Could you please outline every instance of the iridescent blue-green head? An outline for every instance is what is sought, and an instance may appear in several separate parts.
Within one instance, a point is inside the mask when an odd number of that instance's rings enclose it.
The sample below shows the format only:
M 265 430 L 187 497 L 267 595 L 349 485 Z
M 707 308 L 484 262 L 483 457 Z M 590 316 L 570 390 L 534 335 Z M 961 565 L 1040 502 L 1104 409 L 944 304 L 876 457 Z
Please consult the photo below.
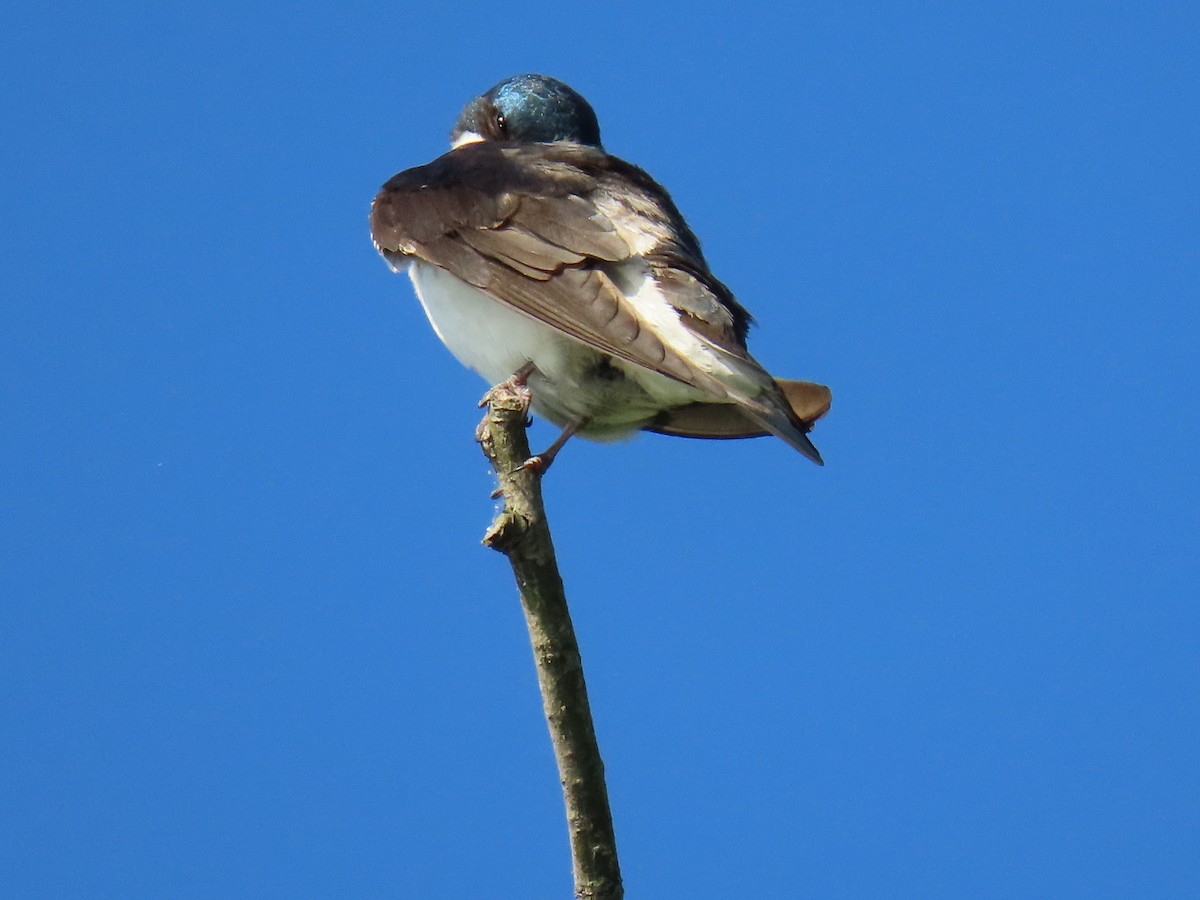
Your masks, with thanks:
M 593 109 L 583 97 L 563 82 L 542 74 L 525 74 L 506 79 L 469 103 L 464 109 L 451 133 L 452 144 L 456 147 L 471 141 L 484 140 L 526 142 L 568 142 L 601 147 L 599 124 Z

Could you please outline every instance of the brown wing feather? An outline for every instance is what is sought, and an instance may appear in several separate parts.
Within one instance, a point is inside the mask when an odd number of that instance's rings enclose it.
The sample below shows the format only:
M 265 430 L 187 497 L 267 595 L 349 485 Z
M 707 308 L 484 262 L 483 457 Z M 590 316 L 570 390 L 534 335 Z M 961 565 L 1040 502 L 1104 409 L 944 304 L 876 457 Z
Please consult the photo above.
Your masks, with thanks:
M 593 148 L 570 145 L 511 145 L 487 142 L 465 145 L 425 166 L 399 173 L 385 185 L 372 206 L 371 227 L 376 246 L 396 265 L 412 257 L 439 266 L 527 315 L 539 319 L 595 349 L 722 397 L 729 396 L 725 387 L 662 342 L 651 330 L 644 328 L 610 274 L 613 266 L 634 258 L 633 245 L 653 245 L 643 257 L 687 325 L 726 352 L 749 360 L 744 339 L 748 315 L 708 270 L 694 238 L 667 195 L 643 172 Z M 613 215 L 602 213 L 594 197 L 617 181 L 633 197 Z M 607 191 L 609 209 L 618 192 Z

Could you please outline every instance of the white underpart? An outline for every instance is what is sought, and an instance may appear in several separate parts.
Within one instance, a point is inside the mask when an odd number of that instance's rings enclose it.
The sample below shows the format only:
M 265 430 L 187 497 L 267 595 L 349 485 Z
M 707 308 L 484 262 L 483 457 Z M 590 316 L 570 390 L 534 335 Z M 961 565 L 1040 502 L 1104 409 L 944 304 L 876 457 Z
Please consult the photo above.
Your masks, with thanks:
M 437 335 L 458 360 L 494 384 L 510 376 L 528 361 L 533 361 L 544 374 L 551 376 L 560 369 L 559 358 L 570 339 L 551 327 L 514 310 L 442 269 L 424 262 L 414 261 L 410 268 L 410 275 L 419 299 Z
M 535 411 L 560 425 L 587 419 L 590 425 L 582 432 L 596 438 L 625 436 L 652 419 L 658 411 L 702 400 L 729 401 L 731 397 L 720 397 L 688 386 L 646 368 L 618 360 L 612 361 L 627 377 L 623 379 L 597 375 L 597 366 L 606 355 L 589 347 L 553 327 L 513 309 L 438 267 L 415 260 L 410 267 L 410 276 L 423 307 L 437 335 L 459 361 L 480 374 L 491 385 L 506 379 L 527 362 L 533 362 L 537 370 L 530 380 Z M 731 389 L 731 395 L 758 393 L 726 355 L 687 329 L 656 289 L 643 263 L 630 262 L 618 280 L 638 286 L 626 295 L 647 328 L 652 328 L 667 344 Z
M 482 142 L 484 139 L 481 134 L 471 131 L 463 131 L 452 143 L 452 149 L 456 149 L 466 144 L 478 142 Z

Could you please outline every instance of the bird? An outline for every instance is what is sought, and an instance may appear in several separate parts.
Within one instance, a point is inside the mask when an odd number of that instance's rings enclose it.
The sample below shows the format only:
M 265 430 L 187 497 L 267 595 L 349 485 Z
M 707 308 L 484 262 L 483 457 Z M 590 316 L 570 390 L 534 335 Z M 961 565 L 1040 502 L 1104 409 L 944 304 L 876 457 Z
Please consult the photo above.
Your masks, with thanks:
M 507 381 L 527 388 L 532 411 L 563 429 L 553 446 L 533 460 L 545 468 L 572 434 L 599 441 L 615 441 L 643 430 L 677 436 L 720 439 L 776 435 L 817 465 L 825 464 L 807 434 L 832 403 L 826 385 L 773 378 L 746 348 L 752 316 L 710 269 L 696 237 L 666 190 L 642 169 L 604 150 L 596 112 L 578 92 L 550 75 L 522 74 L 503 80 L 465 105 L 451 131 L 451 149 L 428 164 L 401 171 L 385 183 L 371 204 L 370 227 L 374 246 L 395 272 L 407 270 L 432 329 L 454 356 L 493 385 Z

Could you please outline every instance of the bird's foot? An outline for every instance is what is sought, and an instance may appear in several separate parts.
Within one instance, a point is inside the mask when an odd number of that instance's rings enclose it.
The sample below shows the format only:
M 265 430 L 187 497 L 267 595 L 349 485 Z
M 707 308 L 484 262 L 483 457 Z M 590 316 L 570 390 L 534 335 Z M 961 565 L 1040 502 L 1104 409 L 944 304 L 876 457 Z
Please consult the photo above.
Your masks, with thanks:
M 552 444 L 544 452 L 532 456 L 527 459 L 513 471 L 525 471 L 539 476 L 544 475 L 551 465 L 559 452 L 567 442 L 586 421 L 584 420 L 567 425 Z
M 552 454 L 548 460 L 543 453 L 530 457 L 510 472 L 510 476 L 526 471 L 536 477 L 542 477 L 553 460 Z M 499 486 L 490 493 L 490 499 L 500 499 L 504 494 L 503 486 Z
M 496 402 L 505 403 L 515 399 L 524 418 L 524 424 L 527 429 L 532 424 L 532 420 L 528 414 L 532 399 L 531 392 L 527 384 L 528 377 L 537 369 L 532 362 L 526 362 L 513 375 L 490 388 L 479 401 L 478 407 L 483 408 Z M 476 441 L 483 441 L 487 422 L 487 416 L 476 429 Z
M 516 395 L 522 402 L 527 413 L 531 400 L 531 393 L 527 383 L 531 374 L 537 370 L 534 362 L 525 362 L 513 375 L 490 388 L 481 399 L 477 405 L 481 408 L 489 404 L 495 397 L 507 395 Z
M 544 475 L 552 463 L 554 458 L 554 454 L 546 454 L 544 453 L 531 456 L 520 465 L 514 469 L 514 473 L 524 471 L 539 476 Z

